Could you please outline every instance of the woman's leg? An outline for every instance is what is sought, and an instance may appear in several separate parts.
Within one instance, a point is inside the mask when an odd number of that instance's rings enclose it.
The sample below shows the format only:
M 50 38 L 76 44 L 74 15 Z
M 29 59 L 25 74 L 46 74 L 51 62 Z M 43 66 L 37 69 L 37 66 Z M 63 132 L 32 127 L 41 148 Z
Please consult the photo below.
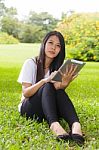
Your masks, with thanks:
M 59 115 L 67 121 L 71 130 L 72 130 L 72 133 L 80 133 L 78 134 L 82 135 L 81 128 L 81 126 L 79 122 L 79 118 L 78 117 L 75 109 L 73 105 L 73 104 L 68 96 L 64 90 L 58 90 L 56 91 L 57 95 L 57 105 L 59 113 Z
M 57 109 L 56 104 L 56 93 L 54 92 L 56 92 L 54 87 L 53 84 L 49 83 L 46 83 L 43 89 L 42 94 L 42 105 L 43 111 L 45 115 L 47 120 L 48 120 L 49 125 L 53 122 L 54 122 L 58 121 Z
M 48 83 L 46 84 L 38 90 L 38 92 L 30 98 L 29 99 L 29 100 L 23 102 L 22 106 L 21 115 L 25 115 L 26 113 L 26 117 L 29 118 L 29 117 L 32 118 L 34 117 L 34 115 L 38 116 L 40 122 L 44 118 L 46 118 L 49 124 L 51 130 L 57 135 L 67 134 L 66 133 L 66 132 L 61 126 L 58 121 L 57 113 L 56 102 L 56 91 L 53 85 L 54 84 Z
M 78 144 L 82 146 L 84 143 L 84 139 L 82 135 L 81 126 L 79 122 L 79 120 L 77 114 L 73 105 L 67 94 L 66 94 L 64 90 L 58 90 L 57 93 L 57 105 L 59 112 L 61 116 L 62 117 L 67 121 L 70 127 L 71 131 L 71 136 L 72 140 L 73 140 Z
M 70 127 L 71 127 L 74 122 L 79 122 L 79 120 L 75 109 L 73 105 L 73 104 L 68 96 L 64 90 L 58 90 L 56 91 L 57 99 L 57 105 L 58 111 L 60 116 L 64 118 L 68 123 Z
M 25 115 L 27 119 L 29 118 L 33 119 L 34 117 L 39 121 L 41 122 L 43 119 L 45 117 L 43 112 L 41 98 L 42 94 L 43 86 L 35 93 L 37 94 L 35 94 L 28 99 L 30 100 L 24 100 L 21 108 L 21 114 L 22 116 Z
M 43 111 L 49 124 L 51 130 L 57 135 L 63 135 L 63 134 L 67 135 L 67 133 L 62 127 L 59 123 L 58 120 L 57 110 L 56 99 L 56 91 L 52 83 L 49 83 L 45 84 L 45 85 L 42 92 L 42 105 Z M 65 138 L 67 138 L 66 136 Z

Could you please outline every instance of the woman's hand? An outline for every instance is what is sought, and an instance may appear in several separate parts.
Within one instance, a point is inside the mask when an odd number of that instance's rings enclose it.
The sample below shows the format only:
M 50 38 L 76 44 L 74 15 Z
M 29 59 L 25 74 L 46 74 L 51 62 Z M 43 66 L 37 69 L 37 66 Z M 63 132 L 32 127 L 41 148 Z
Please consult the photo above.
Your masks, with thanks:
M 57 89 L 65 89 L 67 86 L 68 88 L 68 86 L 72 80 L 73 81 L 78 75 L 79 74 L 75 74 L 75 69 L 76 71 L 77 66 L 71 65 L 71 66 L 66 68 L 66 71 L 64 75 L 60 70 L 60 73 L 62 77 L 62 82 L 56 82 L 54 83 L 54 87 Z
M 55 81 L 52 81 L 52 79 L 55 75 L 57 72 L 58 71 L 53 71 L 55 72 L 52 72 L 48 78 L 46 78 L 42 79 L 46 82 L 44 83 L 51 82 L 53 83 Z

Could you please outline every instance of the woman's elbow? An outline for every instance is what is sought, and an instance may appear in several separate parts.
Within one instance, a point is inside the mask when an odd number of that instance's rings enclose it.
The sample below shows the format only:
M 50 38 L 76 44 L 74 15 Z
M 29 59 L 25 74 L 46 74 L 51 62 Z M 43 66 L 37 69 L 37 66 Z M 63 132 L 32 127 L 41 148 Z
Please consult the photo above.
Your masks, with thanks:
M 30 95 L 27 90 L 23 90 L 23 96 L 27 98 L 31 97 L 30 96 Z

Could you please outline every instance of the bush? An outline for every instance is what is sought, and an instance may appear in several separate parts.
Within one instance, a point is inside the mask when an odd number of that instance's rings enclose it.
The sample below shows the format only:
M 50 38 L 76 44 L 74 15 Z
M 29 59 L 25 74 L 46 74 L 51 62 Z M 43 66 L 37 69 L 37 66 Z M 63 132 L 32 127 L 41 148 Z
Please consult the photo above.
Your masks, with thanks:
M 99 13 L 91 13 L 93 14 L 88 13 L 82 14 L 83 13 L 75 14 L 77 13 L 73 13 L 69 16 L 65 15 L 63 19 L 58 25 L 57 28 L 58 31 L 62 32 L 63 35 L 65 39 L 67 45 L 67 50 L 68 54 L 67 57 L 69 57 L 81 60 L 88 61 L 99 61 L 99 31 L 98 33 L 99 25 Z
M 68 46 L 68 52 L 70 57 L 80 60 L 89 61 L 99 61 L 99 51 L 98 40 L 93 38 L 84 38 L 81 42 L 77 43 L 74 47 L 74 45 L 70 46 Z
M 0 32 L 0 44 L 15 44 L 19 43 L 19 41 L 11 35 L 6 34 L 8 33 Z

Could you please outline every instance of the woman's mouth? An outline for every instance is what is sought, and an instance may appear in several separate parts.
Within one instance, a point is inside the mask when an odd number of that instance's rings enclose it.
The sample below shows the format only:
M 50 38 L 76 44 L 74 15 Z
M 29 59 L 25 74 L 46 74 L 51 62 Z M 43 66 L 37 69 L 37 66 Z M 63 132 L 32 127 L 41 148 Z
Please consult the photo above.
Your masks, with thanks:
M 55 54 L 55 52 L 53 51 L 49 51 L 50 54 Z

